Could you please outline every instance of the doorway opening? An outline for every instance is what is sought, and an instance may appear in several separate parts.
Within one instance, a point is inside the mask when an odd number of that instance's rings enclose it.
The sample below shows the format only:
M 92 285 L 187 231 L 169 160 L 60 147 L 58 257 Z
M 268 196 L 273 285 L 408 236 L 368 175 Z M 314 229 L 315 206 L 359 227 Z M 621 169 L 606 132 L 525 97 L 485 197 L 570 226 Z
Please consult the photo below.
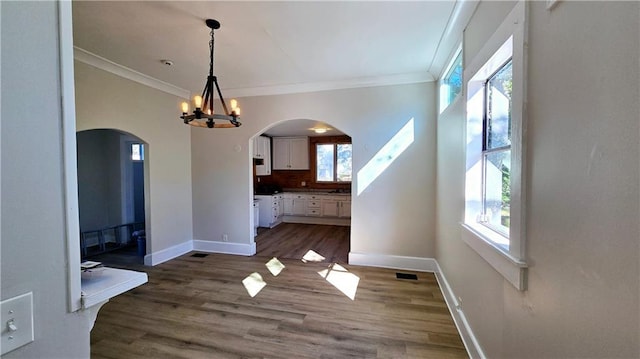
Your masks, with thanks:
M 253 177 L 254 211 L 253 221 L 255 229 L 256 255 L 301 260 L 310 252 L 316 253 L 325 262 L 347 264 L 350 249 L 351 219 L 351 137 L 325 122 L 301 119 L 280 122 L 256 135 L 252 140 L 251 164 Z
M 128 264 L 143 264 L 146 253 L 146 216 L 145 179 L 146 175 L 145 156 L 148 151 L 148 145 L 141 139 L 131 134 L 111 129 L 98 129 L 77 132 L 78 192 L 80 231 L 80 250 L 82 260 L 99 261 L 109 265 Z

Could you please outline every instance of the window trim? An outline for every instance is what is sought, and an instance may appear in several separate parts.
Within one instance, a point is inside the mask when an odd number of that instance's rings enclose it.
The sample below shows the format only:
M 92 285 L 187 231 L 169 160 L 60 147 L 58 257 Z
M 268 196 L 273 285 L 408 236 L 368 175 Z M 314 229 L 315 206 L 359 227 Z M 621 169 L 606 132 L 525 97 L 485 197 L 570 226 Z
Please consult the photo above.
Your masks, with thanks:
M 461 224 L 464 229 L 462 239 L 515 287 L 522 291 L 526 290 L 526 282 L 525 209 L 524 203 L 526 191 L 524 171 L 526 167 L 525 145 L 524 138 L 526 119 L 525 103 L 526 95 L 526 31 L 527 5 L 525 1 L 519 1 L 478 53 L 464 70 L 464 92 L 467 103 L 465 107 L 465 134 L 469 129 L 468 103 L 471 99 L 469 88 L 475 88 L 505 63 L 507 57 L 511 57 L 513 73 L 511 138 L 511 184 L 509 248 L 498 245 L 501 236 L 497 233 L 471 219 L 472 215 L 468 211 L 472 199 L 467 197 L 474 189 L 470 187 L 470 177 L 475 176 L 471 171 L 466 172 L 465 215 Z M 477 155 L 478 149 L 467 143 L 467 159 Z M 505 45 L 511 40 L 511 53 L 505 55 Z M 465 170 L 470 167 L 467 163 Z

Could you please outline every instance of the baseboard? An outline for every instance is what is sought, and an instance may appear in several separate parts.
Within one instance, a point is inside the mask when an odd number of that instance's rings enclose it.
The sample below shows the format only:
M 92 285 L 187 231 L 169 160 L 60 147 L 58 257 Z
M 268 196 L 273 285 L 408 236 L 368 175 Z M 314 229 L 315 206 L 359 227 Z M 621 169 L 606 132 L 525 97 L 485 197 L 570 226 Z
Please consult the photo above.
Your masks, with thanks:
M 247 256 L 255 255 L 256 251 L 256 246 L 255 242 L 249 244 L 213 241 L 193 240 L 193 250 L 205 252 L 228 254 Z
M 351 218 L 324 217 L 303 216 L 299 216 L 285 215 L 282 220 L 285 223 L 290 223 L 313 224 L 329 225 L 344 226 L 351 226 Z
M 384 255 L 376 254 L 369 254 L 350 252 L 349 255 L 349 265 L 356 265 L 367 266 L 398 269 L 428 272 L 434 272 L 438 269 L 436 260 L 432 258 L 411 257 L 405 256 Z
M 437 269 L 435 272 L 436 278 L 452 317 L 467 351 L 471 359 L 485 359 L 486 357 L 465 316 L 452 289 L 448 283 L 438 263 L 436 262 Z
M 148 266 L 154 266 L 175 258 L 182 255 L 187 253 L 193 250 L 193 241 L 189 240 L 174 246 L 149 254 L 145 255 L 144 260 L 144 264 Z

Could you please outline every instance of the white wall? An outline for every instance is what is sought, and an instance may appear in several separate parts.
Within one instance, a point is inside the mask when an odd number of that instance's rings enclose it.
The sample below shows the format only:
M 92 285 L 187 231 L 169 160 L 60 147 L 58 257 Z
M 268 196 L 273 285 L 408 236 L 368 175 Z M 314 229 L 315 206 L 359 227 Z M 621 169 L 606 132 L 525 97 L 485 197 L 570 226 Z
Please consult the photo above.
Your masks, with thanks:
M 355 182 L 352 208 L 351 251 L 359 253 L 427 257 L 434 257 L 435 192 L 435 85 L 431 83 L 366 88 L 287 95 L 242 98 L 243 125 L 237 129 L 225 130 L 192 129 L 192 150 L 194 239 L 219 242 L 223 233 L 228 233 L 230 242 L 249 244 L 252 240 L 250 221 L 250 205 L 252 200 L 250 155 L 248 146 L 250 138 L 281 121 L 295 119 L 323 120 L 351 136 L 353 141 L 353 165 L 354 173 L 361 169 L 387 141 L 413 117 L 415 121 L 415 141 L 396 161 L 359 196 L 355 195 Z
M 639 175 L 640 112 L 638 104 L 640 96 L 639 29 L 639 2 L 567 2 L 559 3 L 552 12 L 546 11 L 544 2 L 530 2 L 528 97 L 527 216 L 527 260 L 530 266 L 527 292 L 519 292 L 462 241 L 460 224 L 464 207 L 464 133 L 463 102 L 458 103 L 438 118 L 438 207 L 437 258 L 456 295 L 462 299 L 462 308 L 487 356 L 491 358 L 614 358 L 636 358 L 640 356 L 639 269 L 640 244 Z M 510 10 L 511 3 L 482 2 L 465 32 L 465 61 L 469 61 L 495 29 L 499 18 Z
M 4 358 L 89 358 L 89 327 L 83 313 L 67 313 L 67 244 L 64 213 L 64 200 L 61 103 L 57 2 L 13 2 L 1 1 L 0 5 L 1 19 L 1 88 L 2 103 L 1 160 L 2 223 L 1 230 L 1 295 L 3 300 L 31 291 L 33 292 L 35 341 L 2 357 Z
M 146 143 L 145 164 L 145 197 L 150 207 L 145 209 L 147 221 L 147 250 L 155 252 L 192 240 L 192 229 L 191 151 L 189 127 L 184 125 L 179 118 L 179 98 L 76 61 L 75 67 L 76 104 L 77 131 L 106 128 L 120 130 L 132 134 Z

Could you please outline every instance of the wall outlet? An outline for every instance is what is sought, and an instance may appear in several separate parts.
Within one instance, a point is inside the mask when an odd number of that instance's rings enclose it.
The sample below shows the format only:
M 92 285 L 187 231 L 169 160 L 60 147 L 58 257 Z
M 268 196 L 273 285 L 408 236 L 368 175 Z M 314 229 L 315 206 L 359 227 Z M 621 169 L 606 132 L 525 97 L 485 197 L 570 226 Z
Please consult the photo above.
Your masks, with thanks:
M 228 240 L 228 234 L 223 234 L 222 236 L 222 240 L 225 242 L 229 241 Z
M 302 181 L 301 184 L 302 187 L 305 187 L 306 186 L 306 182 L 304 181 Z

